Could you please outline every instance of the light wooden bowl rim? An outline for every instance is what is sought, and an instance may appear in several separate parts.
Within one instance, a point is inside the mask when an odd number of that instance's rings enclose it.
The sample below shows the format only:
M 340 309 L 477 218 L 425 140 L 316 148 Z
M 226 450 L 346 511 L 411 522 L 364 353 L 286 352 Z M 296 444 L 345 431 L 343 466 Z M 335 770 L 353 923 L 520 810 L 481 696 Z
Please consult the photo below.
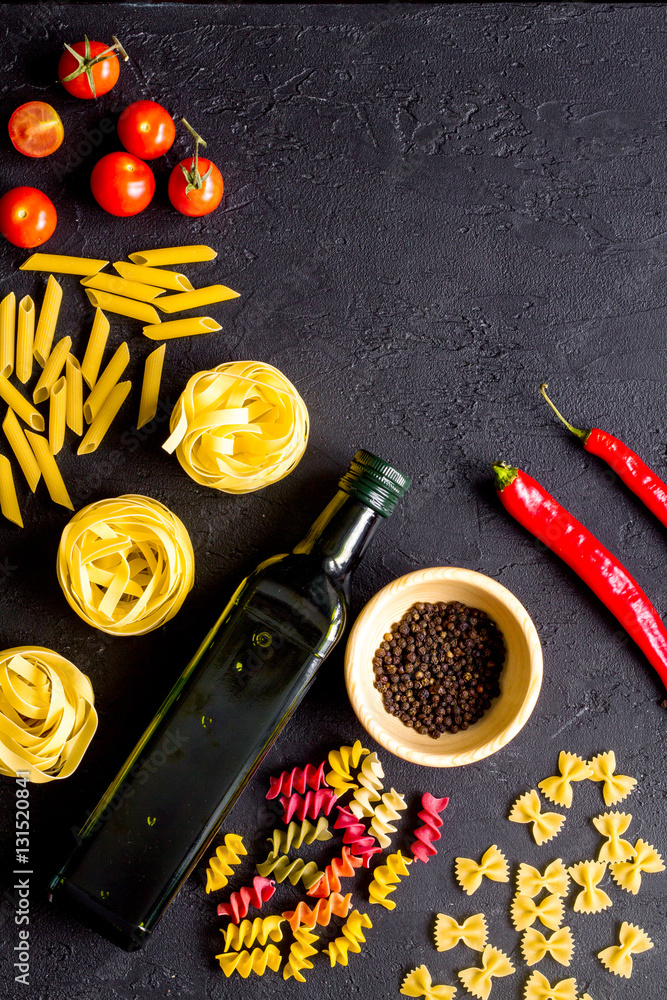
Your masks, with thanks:
M 361 724 L 375 741 L 391 753 L 410 762 L 433 767 L 454 767 L 476 762 L 496 752 L 509 743 L 525 725 L 534 709 L 540 691 L 543 673 L 543 659 L 540 641 L 535 627 L 526 609 L 508 589 L 488 576 L 465 568 L 449 567 L 432 567 L 412 572 L 396 579 L 377 592 L 360 612 L 350 633 L 345 653 L 345 681 L 350 702 Z M 369 632 L 376 636 L 378 628 L 386 629 L 396 617 L 388 617 L 385 608 L 400 592 L 422 586 L 427 590 L 439 582 L 457 583 L 484 591 L 491 599 L 499 603 L 515 621 L 525 645 L 523 653 L 529 663 L 526 689 L 509 721 L 490 739 L 482 741 L 471 750 L 456 752 L 436 751 L 438 741 L 405 728 L 406 742 L 398 740 L 387 731 L 386 721 L 393 718 L 384 709 L 378 692 L 373 689 L 374 703 L 370 705 L 358 677 L 358 671 L 366 669 L 372 672 L 371 658 L 374 651 L 368 649 Z M 494 704 L 516 695 L 513 691 L 503 691 Z M 410 603 L 437 599 L 432 596 L 416 597 L 412 594 Z M 439 740 L 446 740 L 449 736 L 445 733 Z

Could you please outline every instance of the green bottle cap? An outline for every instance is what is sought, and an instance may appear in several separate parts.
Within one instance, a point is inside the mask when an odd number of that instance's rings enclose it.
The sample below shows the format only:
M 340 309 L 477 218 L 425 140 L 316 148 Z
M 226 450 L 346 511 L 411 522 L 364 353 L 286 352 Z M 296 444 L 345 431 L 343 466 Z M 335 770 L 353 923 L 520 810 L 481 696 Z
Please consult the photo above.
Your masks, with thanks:
M 410 487 L 410 479 L 394 467 L 377 456 L 365 450 L 359 450 L 355 455 L 346 474 L 339 482 L 339 488 L 368 506 L 384 517 L 388 517 L 392 514 L 397 502 Z

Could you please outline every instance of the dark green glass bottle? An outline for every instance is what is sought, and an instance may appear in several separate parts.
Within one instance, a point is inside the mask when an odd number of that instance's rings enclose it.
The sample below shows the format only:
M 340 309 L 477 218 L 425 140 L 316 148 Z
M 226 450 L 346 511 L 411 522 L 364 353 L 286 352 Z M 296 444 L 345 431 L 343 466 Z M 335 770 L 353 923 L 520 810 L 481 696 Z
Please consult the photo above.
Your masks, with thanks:
M 128 951 L 141 947 L 166 908 L 203 853 L 224 818 L 305 693 L 317 671 L 342 634 L 346 622 L 350 578 L 382 517 L 388 518 L 410 481 L 394 468 L 366 451 L 357 452 L 333 499 L 292 552 L 268 559 L 243 581 L 79 833 L 77 847 L 51 882 L 50 898 L 59 897 L 82 919 Z

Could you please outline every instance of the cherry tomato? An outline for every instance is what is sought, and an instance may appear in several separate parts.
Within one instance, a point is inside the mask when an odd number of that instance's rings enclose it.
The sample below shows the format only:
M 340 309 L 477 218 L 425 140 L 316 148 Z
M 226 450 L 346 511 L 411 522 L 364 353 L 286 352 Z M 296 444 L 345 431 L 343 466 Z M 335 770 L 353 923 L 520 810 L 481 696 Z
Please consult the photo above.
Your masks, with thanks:
M 155 189 L 155 180 L 151 169 L 141 160 L 126 152 L 114 152 L 103 157 L 95 164 L 91 176 L 91 189 L 94 197 L 100 206 L 110 214 L 123 217 L 136 215 L 147 207 L 151 200 Z
M 58 66 L 58 78 L 68 92 L 77 98 L 92 99 L 108 92 L 113 88 L 119 78 L 119 63 L 114 51 L 119 50 L 126 61 L 128 56 L 114 35 L 114 45 L 107 45 L 101 42 L 91 41 L 84 35 L 84 41 L 70 46 L 65 42 L 65 52 L 61 55 Z
M 49 239 L 55 230 L 57 219 L 56 209 L 50 199 L 40 190 L 27 186 L 20 186 L 7 191 L 0 199 L 0 233 L 10 242 L 16 246 L 27 248 L 32 248 L 41 245 Z
M 10 139 L 17 150 L 27 156 L 34 158 L 48 156 L 57 150 L 63 142 L 64 132 L 62 121 L 53 107 L 41 101 L 31 101 L 20 106 L 13 112 L 8 125 Z
M 154 101 L 140 100 L 129 105 L 121 114 L 118 121 L 118 136 L 125 149 L 135 156 L 145 160 L 150 160 L 161 156 L 171 148 L 175 138 L 175 126 L 171 117 L 164 107 Z
M 223 179 L 217 167 L 210 161 L 204 158 L 198 158 L 198 165 L 202 184 L 199 188 L 195 185 L 186 193 L 187 188 L 191 182 L 186 179 L 186 174 L 191 176 L 195 166 L 195 157 L 182 161 L 173 168 L 168 184 L 168 195 L 173 207 L 183 215 L 194 217 L 202 216 L 208 214 L 218 207 L 222 199 L 224 184 Z

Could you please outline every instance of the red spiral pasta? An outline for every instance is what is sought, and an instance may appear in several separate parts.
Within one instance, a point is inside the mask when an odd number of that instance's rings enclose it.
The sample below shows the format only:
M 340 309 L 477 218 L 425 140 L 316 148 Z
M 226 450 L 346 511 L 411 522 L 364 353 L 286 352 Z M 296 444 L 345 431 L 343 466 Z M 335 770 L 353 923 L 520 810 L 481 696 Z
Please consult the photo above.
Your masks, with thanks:
M 290 772 L 285 771 L 278 777 L 270 778 L 270 790 L 266 795 L 266 799 L 275 799 L 280 795 L 289 796 L 295 791 L 302 795 L 305 793 L 307 787 L 315 791 L 326 785 L 324 773 L 325 762 L 322 762 L 317 768 L 309 762 L 304 769 L 295 767 Z
M 364 825 L 345 807 L 337 806 L 339 815 L 334 825 L 334 829 L 344 829 L 343 843 L 350 846 L 355 856 L 361 859 L 364 867 L 368 868 L 372 855 L 381 851 L 380 847 L 373 836 L 368 834 Z
M 260 909 L 264 902 L 271 898 L 276 890 L 275 880 L 255 875 L 251 886 L 244 886 L 238 891 L 232 893 L 227 903 L 221 903 L 217 908 L 217 915 L 231 917 L 234 924 L 238 924 L 240 920 L 246 917 L 250 906 Z
M 414 830 L 415 841 L 409 846 L 414 858 L 427 862 L 430 858 L 438 853 L 432 842 L 436 841 L 441 838 L 440 828 L 443 822 L 439 815 L 446 807 L 449 801 L 448 797 L 438 799 L 426 791 L 422 797 L 422 809 L 418 814 L 424 825 Z
M 307 892 L 307 896 L 324 898 L 335 892 L 339 893 L 341 889 L 340 877 L 350 877 L 354 875 L 354 869 L 362 867 L 362 860 L 352 854 L 349 847 L 343 845 L 341 858 L 334 858 L 326 868 L 323 877 Z
M 320 813 L 329 814 L 337 797 L 334 791 L 328 787 L 314 791 L 308 791 L 302 798 L 296 791 L 289 796 L 281 796 L 280 801 L 284 811 L 283 822 L 288 824 L 294 815 L 301 821 L 307 818 L 316 819 Z
M 348 893 L 344 896 L 334 891 L 329 897 L 319 899 L 315 906 L 311 909 L 305 901 L 300 901 L 294 911 L 286 911 L 282 915 L 290 924 L 292 931 L 296 931 L 299 926 L 304 926 L 311 929 L 317 924 L 327 926 L 330 922 L 332 915 L 343 917 L 348 915 L 351 905 L 352 894 Z

